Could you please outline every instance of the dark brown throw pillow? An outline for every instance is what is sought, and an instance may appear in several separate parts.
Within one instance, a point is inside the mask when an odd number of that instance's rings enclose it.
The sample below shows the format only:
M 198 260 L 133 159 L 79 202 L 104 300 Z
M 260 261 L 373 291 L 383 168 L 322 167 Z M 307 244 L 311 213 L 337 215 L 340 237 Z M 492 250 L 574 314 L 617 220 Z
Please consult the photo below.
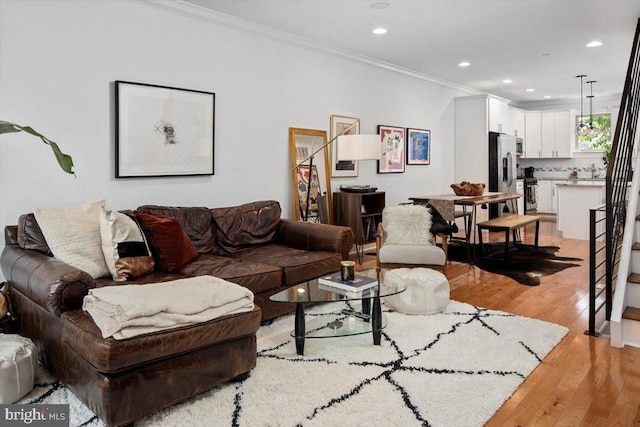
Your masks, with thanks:
M 158 215 L 146 214 L 135 210 L 135 216 L 139 223 L 146 237 L 158 268 L 160 271 L 175 272 L 199 256 L 195 249 L 193 244 L 176 219 Z
M 33 213 L 24 214 L 19 217 L 18 224 L 18 231 L 17 238 L 19 246 L 23 249 L 34 250 L 41 252 L 50 256 L 53 256 L 44 236 L 37 222 Z

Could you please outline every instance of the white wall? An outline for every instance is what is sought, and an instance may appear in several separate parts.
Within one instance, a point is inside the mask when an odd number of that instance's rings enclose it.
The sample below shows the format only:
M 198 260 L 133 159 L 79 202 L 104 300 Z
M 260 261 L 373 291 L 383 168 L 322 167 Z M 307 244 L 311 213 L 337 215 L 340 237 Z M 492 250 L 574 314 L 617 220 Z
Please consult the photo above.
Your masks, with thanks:
M 274 39 L 233 26 L 199 19 L 129 0 L 39 1 L 1 0 L 0 5 L 0 119 L 30 125 L 58 143 L 75 160 L 77 179 L 63 173 L 57 166 L 49 148 L 26 134 L 2 135 L 0 146 L 0 227 L 16 223 L 19 215 L 39 207 L 74 206 L 105 197 L 108 207 L 116 209 L 133 208 L 143 204 L 227 206 L 255 200 L 272 199 L 280 201 L 286 218 L 292 216 L 287 130 L 294 127 L 329 130 L 330 114 L 362 117 L 361 133 L 375 133 L 377 124 L 430 129 L 432 134 L 431 166 L 407 166 L 405 174 L 377 175 L 375 161 L 362 162 L 358 179 L 333 180 L 334 191 L 341 184 L 371 184 L 387 192 L 387 205 L 406 201 L 409 196 L 448 191 L 453 178 L 453 97 L 470 93 L 341 56 Z M 115 79 L 216 92 L 215 135 L 215 175 L 210 177 L 187 177 L 144 179 L 114 179 L 114 86 Z

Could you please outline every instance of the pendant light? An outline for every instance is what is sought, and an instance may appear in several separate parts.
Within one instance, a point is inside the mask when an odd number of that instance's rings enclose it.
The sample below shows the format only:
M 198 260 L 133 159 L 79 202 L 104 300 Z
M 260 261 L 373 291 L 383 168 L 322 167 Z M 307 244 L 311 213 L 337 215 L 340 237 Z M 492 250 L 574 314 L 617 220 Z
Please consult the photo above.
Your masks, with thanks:
M 590 84 L 590 95 L 586 97 L 589 98 L 590 104 L 590 118 L 589 123 L 587 127 L 588 129 L 587 136 L 591 138 L 596 138 L 600 135 L 600 131 L 597 127 L 593 122 L 592 107 L 593 97 L 594 99 L 592 85 L 597 81 L 588 81 L 587 84 Z
M 588 127 L 583 121 L 583 78 L 587 76 L 585 75 L 580 75 L 576 76 L 576 78 L 580 78 L 581 82 L 581 93 L 580 98 L 581 104 L 580 117 L 580 121 L 577 126 L 575 132 L 577 136 L 586 136 L 588 132 Z

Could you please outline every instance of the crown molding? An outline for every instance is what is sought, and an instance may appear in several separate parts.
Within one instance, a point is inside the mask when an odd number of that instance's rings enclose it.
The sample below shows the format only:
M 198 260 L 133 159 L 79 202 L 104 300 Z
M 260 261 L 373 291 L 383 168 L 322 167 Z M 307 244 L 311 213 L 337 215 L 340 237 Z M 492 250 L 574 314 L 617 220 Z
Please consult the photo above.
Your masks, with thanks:
M 442 79 L 356 53 L 279 30 L 267 26 L 202 7 L 182 0 L 167 1 L 163 0 L 129 0 L 137 3 L 213 24 L 222 25 L 242 31 L 255 34 L 280 42 L 338 57 L 345 58 L 436 84 L 471 94 L 485 94 L 480 91 Z
M 544 101 L 543 100 L 537 101 L 532 101 L 520 103 L 513 105 L 526 110 L 539 110 L 562 109 L 568 109 L 566 108 L 580 110 L 580 99 L 571 98 L 573 99 L 564 98 L 566 99 L 560 99 Z M 594 98 L 594 110 L 604 111 L 608 108 L 613 107 L 619 107 L 620 105 L 622 93 L 597 97 Z M 587 112 L 585 108 L 585 113 Z

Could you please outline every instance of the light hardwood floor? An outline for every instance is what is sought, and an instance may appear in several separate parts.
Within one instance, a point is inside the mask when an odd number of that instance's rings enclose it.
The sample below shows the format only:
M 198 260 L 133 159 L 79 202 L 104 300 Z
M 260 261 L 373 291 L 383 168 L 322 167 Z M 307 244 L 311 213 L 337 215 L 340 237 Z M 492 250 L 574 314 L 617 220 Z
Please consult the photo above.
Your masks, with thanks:
M 588 241 L 562 239 L 555 230 L 555 222 L 541 222 L 540 245 L 553 245 L 561 248 L 557 255 L 583 258 L 581 265 L 543 278 L 539 286 L 524 286 L 505 276 L 489 273 L 466 263 L 450 262 L 448 273 L 452 299 L 480 306 L 543 320 L 566 326 L 570 332 L 542 362 L 488 422 L 487 426 L 640 426 L 640 349 L 628 347 L 621 349 L 611 348 L 607 337 L 601 336 L 597 338 L 583 335 L 588 323 Z M 525 242 L 533 243 L 534 225 L 527 226 L 523 234 Z M 362 267 L 374 267 L 376 258 L 365 254 Z M 505 233 L 491 233 L 490 240 L 502 239 Z

